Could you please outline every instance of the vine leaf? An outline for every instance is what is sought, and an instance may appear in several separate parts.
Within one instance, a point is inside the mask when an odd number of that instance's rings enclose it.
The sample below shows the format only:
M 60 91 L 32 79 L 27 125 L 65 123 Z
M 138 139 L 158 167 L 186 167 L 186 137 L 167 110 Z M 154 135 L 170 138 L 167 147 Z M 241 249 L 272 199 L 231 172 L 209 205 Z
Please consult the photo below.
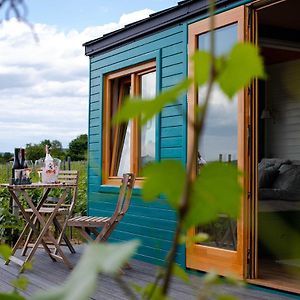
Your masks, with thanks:
M 159 195 L 165 195 L 169 204 L 175 209 L 178 207 L 181 195 L 183 194 L 184 181 L 186 174 L 184 167 L 180 161 L 170 160 L 164 160 L 164 161 L 148 164 L 143 170 L 143 176 L 146 177 L 142 192 L 143 199 L 147 201 L 152 201 L 156 199 Z
M 0 299 L 3 300 L 25 300 L 25 298 L 18 294 L 14 293 L 4 293 L 0 292 Z
M 28 284 L 29 284 L 29 280 L 24 276 L 21 276 L 11 282 L 14 287 L 21 290 L 27 290 Z
M 148 283 L 143 287 L 136 284 L 134 284 L 132 285 L 136 292 L 142 296 L 142 299 L 161 300 L 170 300 L 170 298 L 166 296 L 163 296 L 162 290 L 161 286 L 157 285 L 156 285 L 153 283 Z M 151 298 L 148 297 L 152 296 L 151 297 Z
M 183 268 L 182 268 L 177 264 L 174 263 L 173 266 L 173 275 L 174 275 L 179 278 L 184 282 L 186 283 L 190 283 L 190 279 L 188 275 Z
M 92 243 L 87 246 L 80 260 L 66 282 L 61 286 L 55 289 L 37 294 L 33 299 L 36 300 L 53 300 L 57 299 L 70 300 L 76 300 L 87 299 L 92 296 L 96 288 L 98 275 L 100 273 L 110 275 L 116 275 L 128 260 L 136 251 L 139 245 L 138 241 L 134 240 L 126 243 L 104 244 Z
M 201 86 L 207 82 L 209 77 L 209 73 L 211 62 L 211 55 L 209 52 L 203 51 L 198 51 L 194 53 L 195 54 L 191 58 L 194 64 L 194 79 L 195 83 L 199 86 Z
M 6 262 L 10 257 L 12 253 L 12 249 L 7 245 L 6 244 L 2 244 L 1 246 L 0 244 L 0 257 L 1 255 Z
M 190 79 L 185 79 L 179 83 L 175 86 L 162 92 L 156 97 L 153 99 L 132 98 L 127 98 L 121 108 L 112 119 L 112 124 L 126 122 L 131 119 L 136 118 L 140 118 L 140 126 L 144 125 L 156 115 L 160 112 L 165 105 L 176 101 L 181 95 L 187 91 L 192 82 Z
M 192 226 L 207 224 L 217 219 L 220 214 L 224 214 L 229 217 L 236 218 L 240 211 L 240 202 L 242 190 L 241 186 L 239 182 L 240 173 L 238 170 L 236 165 L 216 162 L 214 162 L 204 165 L 194 183 L 191 198 L 190 208 L 184 221 L 186 230 Z
M 231 98 L 242 88 L 247 86 L 254 77 L 257 77 L 262 79 L 266 77 L 264 70 L 263 61 L 262 57 L 259 54 L 259 49 L 253 45 L 249 43 L 238 43 L 233 47 L 228 56 L 223 57 L 218 60 L 218 75 L 217 80 L 223 92 L 230 98 Z

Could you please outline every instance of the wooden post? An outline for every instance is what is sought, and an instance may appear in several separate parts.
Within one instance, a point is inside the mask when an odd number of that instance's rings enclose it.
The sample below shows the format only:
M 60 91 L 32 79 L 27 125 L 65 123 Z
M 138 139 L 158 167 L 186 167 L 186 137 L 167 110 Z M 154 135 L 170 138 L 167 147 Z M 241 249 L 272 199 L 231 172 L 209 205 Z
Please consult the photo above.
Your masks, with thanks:
M 71 170 L 71 158 L 72 157 L 68 156 L 68 170 Z
M 6 164 L 7 174 L 7 179 L 9 183 L 11 180 L 11 171 L 10 164 L 8 161 Z
M 219 154 L 219 162 L 222 162 L 222 154 Z
M 66 160 L 65 159 L 63 160 L 62 169 L 65 170 L 66 170 Z
M 232 155 L 230 154 L 228 154 L 228 163 L 231 163 L 232 157 Z

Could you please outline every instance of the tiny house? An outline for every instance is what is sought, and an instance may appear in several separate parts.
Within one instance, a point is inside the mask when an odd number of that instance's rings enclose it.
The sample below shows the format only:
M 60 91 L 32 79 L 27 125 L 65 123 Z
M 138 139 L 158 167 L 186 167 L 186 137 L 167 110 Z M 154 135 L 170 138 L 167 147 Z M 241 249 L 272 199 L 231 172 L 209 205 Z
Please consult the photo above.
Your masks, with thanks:
M 292 292 L 299 293 L 300 249 L 300 136 L 300 2 L 295 0 L 217 0 L 215 22 L 216 51 L 218 55 L 226 53 L 237 42 L 250 41 L 260 47 L 268 77 L 266 81 L 254 80 L 250 86 L 241 91 L 229 102 L 218 87 L 214 86 L 202 141 L 198 152 L 205 161 L 221 160 L 234 162 L 244 172 L 243 187 L 246 192 L 241 201 L 241 213 L 238 220 L 233 220 L 221 215 L 219 220 L 203 228 L 190 228 L 189 235 L 194 236 L 198 231 L 207 232 L 210 237 L 209 241 L 180 247 L 177 254 L 177 262 L 188 269 L 203 271 L 216 270 L 222 275 L 233 274 L 252 283 Z M 193 115 L 195 107 L 202 95 L 202 90 L 194 90 L 183 96 L 175 103 L 165 106 L 160 114 L 140 130 L 134 121 L 112 127 L 110 120 L 127 95 L 140 95 L 146 98 L 171 87 L 190 74 L 190 55 L 198 49 L 208 49 L 208 0 L 186 0 L 178 3 L 178 5 L 151 15 L 146 19 L 134 23 L 84 44 L 86 54 L 90 59 L 89 134 L 88 199 L 88 213 L 94 216 L 111 214 L 114 209 L 121 174 L 129 171 L 139 174 L 140 167 L 153 160 L 176 159 L 187 165 L 187 154 L 191 146 L 191 134 L 187 122 L 188 117 Z M 171 244 L 175 227 L 176 214 L 162 198 L 150 204 L 142 201 L 140 190 L 144 179 L 138 176 L 130 209 L 111 237 L 111 241 L 124 241 L 137 238 L 143 242 L 135 258 L 155 264 L 163 264 Z

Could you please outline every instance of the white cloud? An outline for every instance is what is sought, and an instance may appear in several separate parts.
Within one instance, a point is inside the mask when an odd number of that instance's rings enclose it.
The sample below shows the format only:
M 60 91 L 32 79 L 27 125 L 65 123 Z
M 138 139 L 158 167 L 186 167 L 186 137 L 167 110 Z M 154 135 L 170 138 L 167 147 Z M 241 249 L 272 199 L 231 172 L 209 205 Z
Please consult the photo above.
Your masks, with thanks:
M 127 24 L 146 17 L 154 11 L 146 9 L 121 16 L 119 22 L 106 24 L 94 27 L 87 27 L 82 31 L 72 30 L 68 32 L 64 32 L 55 27 L 44 24 L 35 24 L 34 27 L 40 41 L 36 43 L 28 26 L 13 19 L 9 21 L 4 21 L 0 27 L 0 148 L 0 152 L 13 151 L 13 147 L 22 146 L 29 142 L 37 143 L 44 139 L 59 139 L 66 147 L 70 140 L 82 133 L 87 132 L 88 116 L 88 59 L 84 54 L 83 42 L 99 37 L 104 34 L 118 29 Z

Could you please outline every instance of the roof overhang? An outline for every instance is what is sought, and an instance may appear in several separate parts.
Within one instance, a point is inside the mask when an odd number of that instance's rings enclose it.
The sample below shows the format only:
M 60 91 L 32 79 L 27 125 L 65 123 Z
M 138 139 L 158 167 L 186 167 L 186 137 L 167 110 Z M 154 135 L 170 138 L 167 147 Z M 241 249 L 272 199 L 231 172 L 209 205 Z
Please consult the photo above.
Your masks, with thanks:
M 90 41 L 83 44 L 85 47 L 85 53 L 88 57 L 100 52 L 105 52 L 146 36 L 162 30 L 166 28 L 179 23 L 196 17 L 207 12 L 209 4 L 209 0 L 186 0 L 178 3 L 178 5 L 150 15 L 149 17 L 140 21 L 127 25 L 123 28 L 107 34 L 99 38 Z M 241 0 L 216 0 L 216 9 L 224 8 L 234 3 L 242 2 Z M 250 1 L 243 1 L 246 2 Z

